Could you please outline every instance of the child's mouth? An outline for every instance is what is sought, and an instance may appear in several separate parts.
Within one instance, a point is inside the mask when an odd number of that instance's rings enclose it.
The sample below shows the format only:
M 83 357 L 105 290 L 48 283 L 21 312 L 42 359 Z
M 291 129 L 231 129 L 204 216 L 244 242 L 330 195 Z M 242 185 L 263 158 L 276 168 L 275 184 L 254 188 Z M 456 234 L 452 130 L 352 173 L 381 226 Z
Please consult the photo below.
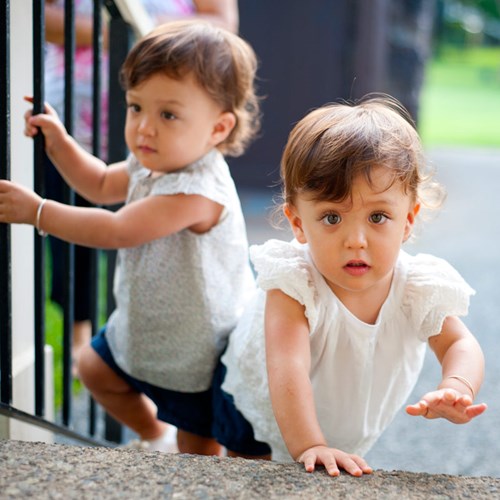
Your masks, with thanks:
M 345 270 L 350 274 L 354 276 L 357 276 L 365 274 L 370 268 L 370 266 L 364 262 L 362 261 L 349 261 L 344 267 Z

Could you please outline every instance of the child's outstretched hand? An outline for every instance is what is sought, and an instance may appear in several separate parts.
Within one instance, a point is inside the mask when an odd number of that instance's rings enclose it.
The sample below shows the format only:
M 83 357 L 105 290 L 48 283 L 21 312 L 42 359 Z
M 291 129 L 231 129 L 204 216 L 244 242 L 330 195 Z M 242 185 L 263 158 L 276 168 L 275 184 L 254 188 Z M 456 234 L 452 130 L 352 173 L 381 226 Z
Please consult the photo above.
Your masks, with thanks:
M 37 210 L 42 200 L 42 198 L 32 191 L 24 187 L 12 182 L 4 180 L 0 180 L 0 222 L 5 223 L 22 223 L 36 225 L 36 216 Z
M 406 407 L 406 411 L 409 415 L 416 416 L 422 416 L 429 419 L 444 418 L 454 423 L 460 424 L 465 423 L 482 414 L 487 408 L 486 403 L 474 404 L 470 395 L 461 393 L 451 388 L 445 388 L 430 392 L 424 395 L 422 399 L 417 403 Z
M 48 153 L 55 148 L 64 140 L 67 135 L 67 133 L 55 110 L 47 103 L 45 103 L 45 113 L 33 115 L 32 110 L 28 110 L 24 115 L 25 121 L 25 125 L 24 134 L 29 137 L 35 137 L 39 132 L 40 128 L 45 138 L 45 148 Z M 32 103 L 34 98 L 28 97 L 23 98 L 28 102 Z
M 330 476 L 338 476 L 340 473 L 339 468 L 343 469 L 350 474 L 354 476 L 362 476 L 363 473 L 368 474 L 372 473 L 372 468 L 368 466 L 365 460 L 361 457 L 357 455 L 347 453 L 337 449 L 324 446 L 314 446 L 304 451 L 296 461 L 300 463 L 303 463 L 307 472 L 313 472 L 316 464 L 324 466 Z

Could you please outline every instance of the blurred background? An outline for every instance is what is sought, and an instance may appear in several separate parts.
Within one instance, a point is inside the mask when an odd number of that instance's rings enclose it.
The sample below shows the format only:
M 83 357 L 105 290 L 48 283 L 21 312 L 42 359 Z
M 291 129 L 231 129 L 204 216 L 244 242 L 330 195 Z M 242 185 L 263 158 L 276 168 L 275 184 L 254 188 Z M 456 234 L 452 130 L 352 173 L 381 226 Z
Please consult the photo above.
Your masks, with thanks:
M 272 187 L 277 180 L 280 155 L 291 126 L 310 110 L 327 102 L 360 97 L 366 93 L 378 91 L 389 93 L 402 101 L 416 120 L 426 146 L 454 145 L 500 147 L 500 0 L 315 0 L 306 3 L 301 0 L 289 0 L 285 3 L 254 0 L 250 2 L 240 2 L 240 34 L 252 44 L 260 60 L 259 87 L 263 100 L 263 130 L 260 138 L 242 158 L 230 161 L 234 176 L 239 186 Z

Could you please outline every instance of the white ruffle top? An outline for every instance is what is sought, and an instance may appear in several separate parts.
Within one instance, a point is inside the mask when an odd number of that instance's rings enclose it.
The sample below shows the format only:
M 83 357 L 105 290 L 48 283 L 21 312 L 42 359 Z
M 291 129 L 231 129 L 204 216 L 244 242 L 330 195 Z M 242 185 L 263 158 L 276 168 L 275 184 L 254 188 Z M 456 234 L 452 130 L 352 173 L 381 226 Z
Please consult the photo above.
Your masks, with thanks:
M 231 336 L 227 350 L 222 359 L 227 368 L 223 389 L 234 396 L 236 405 L 253 426 L 256 439 L 271 445 L 273 459 L 280 461 L 291 460 L 274 418 L 269 396 L 266 368 L 264 331 L 263 325 L 266 290 L 279 289 L 303 305 L 310 328 L 311 362 L 310 376 L 319 423 L 329 446 L 362 456 L 368 451 L 406 401 L 416 382 L 423 363 L 427 339 L 441 331 L 446 316 L 467 314 L 470 296 L 475 293 L 452 266 L 442 259 L 423 254 L 411 256 L 402 250 L 398 258 L 390 291 L 375 324 L 366 324 L 353 315 L 336 297 L 312 263 L 308 246 L 270 239 L 265 245 L 251 247 L 250 254 L 257 273 L 257 282 L 260 288 Z

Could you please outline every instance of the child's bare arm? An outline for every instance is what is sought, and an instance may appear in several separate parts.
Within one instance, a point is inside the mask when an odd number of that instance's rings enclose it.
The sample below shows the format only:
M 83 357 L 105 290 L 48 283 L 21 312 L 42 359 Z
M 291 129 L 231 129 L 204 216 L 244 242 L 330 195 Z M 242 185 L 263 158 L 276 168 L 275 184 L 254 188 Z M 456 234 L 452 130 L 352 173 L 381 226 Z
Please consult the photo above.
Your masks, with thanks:
M 270 290 L 267 295 L 265 319 L 267 366 L 271 399 L 275 416 L 284 440 L 292 457 L 299 462 L 303 463 L 307 471 L 313 471 L 316 463 L 324 465 L 330 475 L 339 475 L 339 467 L 356 476 L 371 472 L 371 469 L 361 457 L 328 447 L 317 418 L 312 388 L 309 377 L 310 361 L 309 327 L 304 314 L 304 307 L 279 290 Z
M 479 344 L 459 318 L 449 317 L 444 321 L 442 332 L 438 335 L 429 338 L 429 344 L 442 366 L 442 378 L 437 390 L 426 393 L 419 402 L 407 407 L 407 412 L 413 416 L 423 416 L 427 418 L 445 418 L 455 423 L 466 423 L 480 415 L 488 408 L 485 403 L 473 404 L 482 383 L 484 374 L 484 357 Z
M 124 248 L 137 246 L 161 237 L 167 236 L 186 228 L 190 228 L 196 232 L 204 232 L 217 223 L 222 207 L 211 200 L 198 195 L 153 196 L 127 205 L 115 212 L 97 208 L 88 208 L 68 206 L 48 199 L 40 212 L 41 197 L 32 191 L 9 181 L 0 181 L 0 222 L 38 225 L 39 229 L 66 241 L 84 246 L 100 248 Z
M 68 134 L 55 111 L 50 105 L 46 103 L 45 108 L 46 113 L 32 115 L 31 109 L 25 113 L 25 136 L 34 137 L 41 131 L 44 135 L 46 152 L 68 185 L 89 201 L 98 204 L 111 204 L 124 201 L 127 193 L 128 177 L 124 162 L 108 167 L 103 161 L 95 157 L 86 151 Z M 27 102 L 31 102 L 32 98 L 26 98 Z

